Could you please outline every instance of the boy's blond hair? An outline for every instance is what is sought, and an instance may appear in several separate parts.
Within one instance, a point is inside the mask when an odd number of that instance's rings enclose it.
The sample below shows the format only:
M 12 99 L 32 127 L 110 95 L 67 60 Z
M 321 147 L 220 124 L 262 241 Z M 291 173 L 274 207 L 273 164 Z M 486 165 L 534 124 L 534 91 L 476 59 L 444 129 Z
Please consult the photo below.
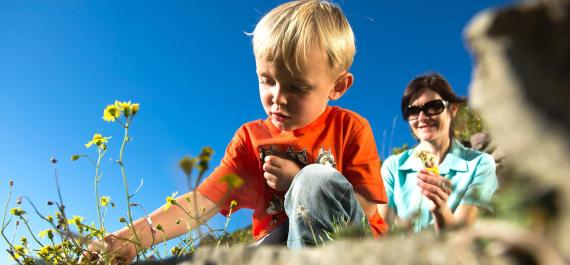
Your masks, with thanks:
M 273 9 L 258 22 L 253 33 L 253 44 L 254 54 L 258 57 L 273 61 L 277 59 L 281 60 L 290 72 L 302 71 L 300 64 L 305 61 L 306 57 L 311 48 L 317 48 L 327 53 L 331 68 L 341 70 L 348 70 L 352 64 L 355 51 L 354 34 L 346 18 L 338 5 L 326 1 L 314 0 L 307 0 L 303 1 L 293 1 L 285 3 Z

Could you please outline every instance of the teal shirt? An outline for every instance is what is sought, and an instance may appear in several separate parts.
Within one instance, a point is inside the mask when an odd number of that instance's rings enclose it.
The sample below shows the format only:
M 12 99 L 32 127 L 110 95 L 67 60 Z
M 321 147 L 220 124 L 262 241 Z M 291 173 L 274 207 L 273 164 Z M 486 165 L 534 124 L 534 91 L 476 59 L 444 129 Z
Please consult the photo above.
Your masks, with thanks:
M 491 199 L 498 186 L 498 182 L 495 170 L 495 162 L 491 155 L 467 148 L 457 141 L 453 139 L 450 150 L 443 161 L 439 166 L 440 176 L 450 179 L 452 186 L 452 190 L 447 203 L 453 213 L 462 204 L 474 205 L 492 211 Z M 418 232 L 433 223 L 433 217 L 429 211 L 429 199 L 421 195 L 417 183 L 417 174 L 423 167 L 422 162 L 413 155 L 415 148 L 396 155 L 389 156 L 383 163 L 381 171 L 388 200 L 388 206 L 394 210 L 399 218 L 409 220 L 413 215 L 418 216 L 418 224 L 414 227 L 414 231 Z M 422 196 L 421 209 L 418 213 L 421 198 Z

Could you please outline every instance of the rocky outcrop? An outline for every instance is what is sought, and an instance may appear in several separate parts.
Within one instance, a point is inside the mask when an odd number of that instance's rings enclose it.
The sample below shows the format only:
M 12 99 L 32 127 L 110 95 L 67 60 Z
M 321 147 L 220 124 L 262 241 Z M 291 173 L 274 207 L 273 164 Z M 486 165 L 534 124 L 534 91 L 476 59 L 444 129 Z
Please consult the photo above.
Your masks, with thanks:
M 470 89 L 470 103 L 488 123 L 491 133 L 506 154 L 514 171 L 513 177 L 529 178 L 536 187 L 537 193 L 546 191 L 555 195 L 554 206 L 547 217 L 550 224 L 546 229 L 547 237 L 554 241 L 558 249 L 564 252 L 566 257 L 570 257 L 570 185 L 570 1 L 543 1 L 523 4 L 505 9 L 483 13 L 474 19 L 466 31 L 466 37 L 475 57 L 476 65 Z M 521 194 L 521 196 L 534 196 L 531 194 Z

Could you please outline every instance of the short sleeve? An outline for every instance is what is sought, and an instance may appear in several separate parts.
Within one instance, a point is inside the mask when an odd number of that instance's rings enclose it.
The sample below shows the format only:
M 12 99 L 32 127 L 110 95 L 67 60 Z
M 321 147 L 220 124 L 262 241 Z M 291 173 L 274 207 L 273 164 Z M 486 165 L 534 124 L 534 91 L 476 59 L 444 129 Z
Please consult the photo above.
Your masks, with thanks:
M 477 206 L 492 211 L 491 199 L 498 187 L 498 180 L 496 175 L 495 162 L 491 155 L 484 153 L 476 166 L 474 170 L 473 179 L 472 183 L 468 187 L 460 203 L 461 204 L 468 204 Z
M 197 191 L 204 196 L 217 204 L 222 210 L 222 212 L 227 211 L 232 200 L 236 200 L 238 204 L 236 210 L 240 208 L 252 208 L 253 202 L 252 196 L 255 196 L 255 185 L 249 173 L 240 169 L 249 168 L 253 168 L 256 166 L 250 164 L 254 162 L 250 157 L 251 151 L 247 142 L 247 134 L 242 126 L 235 134 L 233 138 L 227 147 L 223 158 L 220 165 L 198 186 Z M 240 182 L 243 184 L 238 187 L 232 187 Z M 241 181 L 237 180 L 235 178 L 241 179 Z
M 379 159 L 375 141 L 373 135 L 372 130 L 367 122 L 363 122 L 361 128 L 356 128 L 350 140 L 346 146 L 346 158 L 343 167 L 343 174 L 353 186 L 356 191 L 366 198 L 377 203 L 386 203 L 386 196 L 380 172 L 381 163 Z
M 388 206 L 393 209 L 395 209 L 394 196 L 394 191 L 395 175 L 397 175 L 397 171 L 398 169 L 396 156 L 392 155 L 386 159 L 382 165 L 381 170 L 381 174 L 383 181 L 388 202 Z

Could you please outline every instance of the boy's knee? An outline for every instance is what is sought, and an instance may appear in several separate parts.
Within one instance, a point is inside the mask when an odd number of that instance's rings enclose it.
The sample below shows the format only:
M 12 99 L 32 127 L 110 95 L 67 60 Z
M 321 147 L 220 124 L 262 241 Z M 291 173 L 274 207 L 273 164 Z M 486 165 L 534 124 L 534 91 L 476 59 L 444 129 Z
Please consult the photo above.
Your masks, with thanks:
M 310 164 L 312 165 L 305 166 L 295 177 L 288 192 L 287 193 L 291 196 L 300 196 L 307 195 L 312 197 L 324 191 L 339 190 L 346 190 L 350 185 L 350 184 L 343 175 L 334 168 L 320 164 Z

